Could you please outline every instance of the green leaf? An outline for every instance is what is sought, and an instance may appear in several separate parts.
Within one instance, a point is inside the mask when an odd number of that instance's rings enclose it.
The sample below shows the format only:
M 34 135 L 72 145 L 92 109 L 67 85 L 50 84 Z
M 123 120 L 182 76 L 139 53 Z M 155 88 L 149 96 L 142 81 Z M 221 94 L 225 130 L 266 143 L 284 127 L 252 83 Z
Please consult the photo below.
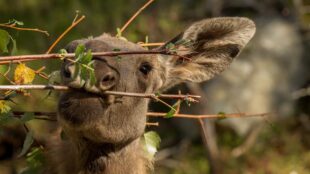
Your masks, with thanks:
M 15 121 L 15 118 L 11 116 L 11 113 L 3 113 L 1 114 L 0 115 L 0 125 L 4 125 L 12 121 Z
M 79 76 L 81 72 L 80 73 L 81 65 L 77 63 L 75 65 L 73 79 L 75 79 Z
M 83 53 L 84 53 L 86 48 L 85 47 L 83 44 L 79 44 L 76 48 L 75 51 L 75 55 L 76 61 L 78 61 L 83 57 Z
M 7 47 L 9 43 L 10 39 L 10 36 L 8 32 L 4 30 L 0 29 L 0 53 L 3 52 L 1 53 L 6 53 L 8 52 L 8 48 Z
M 225 119 L 226 117 L 226 113 L 224 112 L 218 112 L 218 115 L 221 117 L 218 119 Z
M 26 160 L 28 167 L 24 170 L 23 170 L 21 174 L 35 174 L 42 173 L 41 169 L 42 169 L 44 161 L 44 156 L 41 148 L 35 147 L 34 149 L 33 147 L 29 153 L 27 153 Z
M 169 43 L 166 45 L 166 49 L 170 50 L 175 48 L 175 45 L 173 43 Z
M 88 71 L 89 72 L 87 68 L 83 66 L 81 66 L 81 71 L 80 76 L 82 80 L 87 80 L 88 75 Z
M 67 50 L 65 49 L 61 49 L 57 52 L 60 54 L 67 54 Z
M 171 118 L 175 115 L 176 111 L 177 108 L 180 103 L 180 101 L 177 101 L 172 107 L 170 111 L 167 113 L 166 114 L 164 118 Z
M 12 108 L 8 105 L 7 105 L 6 101 L 2 100 L 0 100 L 0 114 L 8 113 L 11 109 Z
M 156 93 L 155 91 L 155 96 L 157 96 L 157 97 L 161 95 L 161 93 L 157 91 Z
M 93 86 L 96 84 L 96 79 L 94 71 L 90 71 L 89 75 L 90 85 Z
M 26 136 L 25 140 L 24 141 L 23 147 L 21 153 L 17 156 L 20 157 L 21 157 L 25 155 L 30 148 L 34 141 L 33 136 L 33 132 L 29 131 Z
M 81 63 L 87 65 L 92 59 L 92 54 L 90 48 L 85 55 L 84 53 L 79 56 L 81 56 L 81 60 L 80 58 L 79 63 Z
M 116 37 L 122 37 L 122 33 L 120 28 L 118 28 L 116 29 L 117 33 Z
M 48 77 L 48 84 L 54 85 L 52 84 L 58 83 L 58 85 L 61 81 L 60 71 L 59 70 L 57 71 L 53 71 Z
M 10 19 L 8 23 L 9 24 L 11 25 L 14 24 L 21 26 L 25 24 L 21 21 L 19 21 L 15 19 Z
M 24 114 L 20 120 L 22 123 L 25 123 L 29 121 L 34 119 L 35 117 L 34 113 L 30 112 L 28 112 L 24 113 Z
M 12 38 L 11 37 L 12 45 L 11 55 L 16 55 L 17 53 L 17 47 L 16 40 L 15 40 Z
M 26 158 L 27 156 L 26 160 L 28 164 L 29 163 L 31 166 L 36 167 L 38 165 L 38 161 L 40 163 L 42 163 L 44 157 L 43 154 L 42 149 L 38 147 L 35 147 L 34 149 L 33 147 L 29 153 L 27 153 Z
M 149 37 L 147 36 L 145 36 L 145 43 L 149 43 Z
M 153 158 L 159 147 L 161 141 L 160 137 L 157 133 L 153 131 L 149 131 L 149 132 L 144 133 L 145 149 L 148 154 L 149 158 Z

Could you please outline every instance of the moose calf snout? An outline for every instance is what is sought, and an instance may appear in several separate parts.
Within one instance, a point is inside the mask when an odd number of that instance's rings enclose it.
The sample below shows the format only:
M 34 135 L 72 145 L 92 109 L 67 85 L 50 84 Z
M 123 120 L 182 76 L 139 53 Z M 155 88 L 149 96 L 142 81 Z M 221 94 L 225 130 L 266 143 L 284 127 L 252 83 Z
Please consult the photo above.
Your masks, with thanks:
M 63 67 L 62 70 L 62 78 L 64 83 L 69 86 L 73 88 L 85 88 L 86 91 L 93 92 L 97 92 L 104 91 L 108 90 L 112 88 L 118 83 L 119 79 L 119 74 L 115 68 L 114 68 L 106 62 L 104 61 L 95 61 L 94 66 L 96 82 L 95 86 L 89 86 L 88 79 L 84 80 L 78 75 L 79 73 L 74 71 L 76 71 L 75 64 L 71 62 L 66 62 Z

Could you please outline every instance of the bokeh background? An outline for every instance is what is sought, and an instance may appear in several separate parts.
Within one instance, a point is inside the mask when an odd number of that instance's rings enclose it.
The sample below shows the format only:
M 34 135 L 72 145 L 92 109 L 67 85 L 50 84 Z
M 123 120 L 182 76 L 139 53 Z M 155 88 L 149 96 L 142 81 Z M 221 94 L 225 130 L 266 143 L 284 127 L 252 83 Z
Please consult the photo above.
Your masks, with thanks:
M 182 113 L 204 114 L 245 112 L 251 114 L 270 112 L 274 113 L 269 117 L 211 120 L 205 120 L 204 124 L 206 132 L 202 132 L 197 120 L 169 119 L 150 120 L 159 122 L 160 126 L 147 128 L 157 131 L 162 139 L 161 146 L 156 156 L 155 173 L 164 174 L 200 174 L 204 173 L 247 174 L 303 174 L 310 173 L 310 121 L 309 88 L 310 78 L 309 73 L 310 57 L 310 0 L 162 0 L 155 0 L 126 30 L 122 35 L 132 42 L 145 41 L 146 36 L 152 42 L 165 42 L 177 35 L 187 26 L 193 22 L 206 18 L 221 16 L 244 16 L 253 19 L 257 25 L 257 34 L 230 68 L 221 75 L 210 81 L 203 84 L 182 84 L 169 92 L 175 92 L 181 88 L 183 92 L 198 94 L 204 96 L 204 100 L 199 104 L 188 107 L 185 103 L 182 107 Z M 0 0 L 0 23 L 5 23 L 11 19 L 23 21 L 26 27 L 40 28 L 49 32 L 50 37 L 34 32 L 8 30 L 17 43 L 18 50 L 16 54 L 38 54 L 45 53 L 54 40 L 70 25 L 77 11 L 86 16 L 85 20 L 64 37 L 54 50 L 56 52 L 62 48 L 70 41 L 84 37 L 97 36 L 104 32 L 116 34 L 117 28 L 122 26 L 146 1 L 140 0 L 107 0 L 103 1 L 87 0 L 52 0 L 48 1 L 36 0 Z M 18 173 L 27 166 L 25 159 L 16 157 L 21 150 L 25 134 L 21 125 L 1 125 L 0 138 L 0 174 L 13 174 Z M 58 93 L 54 92 L 46 98 L 47 92 L 32 92 L 30 97 L 19 96 L 14 99 L 15 103 L 9 103 L 13 110 L 52 112 L 56 111 Z M 55 123 L 44 121 L 32 121 L 28 123 L 39 142 L 47 141 L 56 127 Z M 36 69 L 46 66 L 44 71 L 48 74 L 59 69 L 61 61 L 57 60 L 47 60 L 27 63 L 29 67 Z M 155 111 L 167 111 L 164 106 L 152 102 L 150 110 Z M 46 80 L 36 77 L 34 84 L 46 83 Z M 8 67 L 0 65 L 0 72 L 5 72 Z M 4 78 L 0 77 L 0 84 L 8 83 Z

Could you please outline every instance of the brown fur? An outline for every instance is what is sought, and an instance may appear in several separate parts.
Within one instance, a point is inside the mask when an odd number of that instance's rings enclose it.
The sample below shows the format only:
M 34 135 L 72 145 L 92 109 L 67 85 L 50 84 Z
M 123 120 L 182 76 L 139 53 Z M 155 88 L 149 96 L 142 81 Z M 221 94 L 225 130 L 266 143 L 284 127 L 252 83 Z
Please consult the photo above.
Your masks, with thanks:
M 143 174 L 148 173 L 152 162 L 145 155 L 140 138 L 144 132 L 147 108 L 149 100 L 141 98 L 107 96 L 102 93 L 107 90 L 142 93 L 151 93 L 164 90 L 174 85 L 184 81 L 202 82 L 211 78 L 225 69 L 238 54 L 255 33 L 255 26 L 252 21 L 245 18 L 216 18 L 201 21 L 192 25 L 176 38 L 172 42 L 180 40 L 190 40 L 191 45 L 181 45 L 177 47 L 183 51 L 176 52 L 192 59 L 188 62 L 181 61 L 174 56 L 148 55 L 125 55 L 118 59 L 111 57 L 94 58 L 95 73 L 97 81 L 96 85 L 92 86 L 78 78 L 73 79 L 74 66 L 66 60 L 62 69 L 62 77 L 64 84 L 69 86 L 73 89 L 63 94 L 59 102 L 59 120 L 68 140 L 56 141 L 58 144 L 52 146 L 48 160 L 49 167 L 47 172 L 57 174 L 77 173 L 82 174 Z M 78 44 L 84 44 L 86 48 L 95 51 L 111 51 L 118 49 L 125 51 L 136 51 L 145 49 L 137 45 L 105 34 L 97 38 L 74 41 L 67 46 L 68 52 L 73 52 Z M 145 73 L 145 69 L 150 70 Z

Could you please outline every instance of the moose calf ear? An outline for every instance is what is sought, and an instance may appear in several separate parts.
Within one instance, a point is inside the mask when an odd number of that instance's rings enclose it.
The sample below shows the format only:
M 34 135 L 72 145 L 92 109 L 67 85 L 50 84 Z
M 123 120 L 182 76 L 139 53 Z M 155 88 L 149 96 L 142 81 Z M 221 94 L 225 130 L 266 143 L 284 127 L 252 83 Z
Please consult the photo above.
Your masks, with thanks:
M 175 55 L 168 60 L 168 76 L 162 89 L 168 88 L 176 84 L 184 81 L 199 82 L 205 81 L 211 79 L 214 75 L 218 74 L 227 68 L 232 61 L 240 52 L 253 36 L 256 30 L 255 25 L 250 19 L 238 17 L 223 17 L 219 18 L 213 18 L 200 21 L 187 28 L 184 32 L 168 43 L 164 47 L 168 50 L 167 46 L 171 45 L 175 46 L 176 54 L 181 55 L 184 57 L 190 58 L 190 60 L 178 61 Z

